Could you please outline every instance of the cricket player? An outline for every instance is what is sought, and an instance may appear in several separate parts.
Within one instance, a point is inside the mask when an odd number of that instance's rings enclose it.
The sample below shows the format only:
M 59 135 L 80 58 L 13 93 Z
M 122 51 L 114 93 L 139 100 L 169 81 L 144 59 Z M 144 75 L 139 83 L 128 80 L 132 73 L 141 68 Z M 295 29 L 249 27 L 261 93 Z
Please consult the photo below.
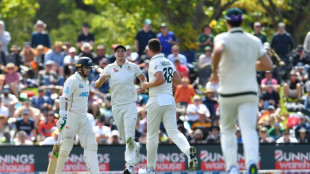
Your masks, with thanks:
M 93 174 L 99 174 L 99 170 L 97 152 L 98 147 L 92 127 L 91 123 L 87 116 L 87 112 L 89 89 L 89 84 L 88 77 L 92 70 L 92 60 L 87 57 L 81 57 L 76 64 L 76 72 L 65 81 L 63 95 L 59 98 L 60 104 L 60 109 L 59 113 L 60 117 L 56 125 L 60 129 L 62 129 L 63 138 L 62 140 L 59 154 L 56 167 L 56 173 L 62 173 L 63 168 L 66 160 L 72 149 L 73 145 L 73 139 L 77 133 L 80 139 L 81 146 L 84 148 L 84 156 L 87 167 L 89 172 Z
M 196 156 L 196 148 L 190 146 L 187 140 L 183 134 L 177 130 L 176 115 L 176 107 L 175 100 L 172 93 L 173 91 L 172 86 L 176 85 L 181 84 L 181 79 L 172 62 L 165 58 L 161 51 L 162 47 L 158 39 L 151 39 L 148 43 L 148 51 L 152 58 L 151 57 L 149 68 L 149 82 L 143 82 L 143 89 L 149 88 L 149 99 L 146 106 L 148 114 L 147 119 L 147 168 L 138 170 L 140 174 L 149 173 L 155 173 L 157 152 L 158 146 L 158 138 L 159 126 L 162 121 L 170 139 L 176 144 L 183 153 L 187 155 L 188 159 L 188 166 L 189 170 L 195 170 L 198 164 Z
M 256 174 L 258 171 L 257 163 L 259 158 L 258 151 L 259 147 L 258 140 L 258 135 L 256 131 L 257 116 L 258 110 L 258 86 L 256 78 L 256 70 L 264 71 L 272 69 L 272 63 L 261 42 L 257 37 L 243 31 L 241 27 L 240 27 L 243 21 L 242 11 L 238 8 L 229 8 L 225 14 L 226 22 L 229 31 L 216 36 L 212 64 L 213 68 L 211 78 L 213 80 L 217 80 L 219 77 L 219 87 L 218 91 L 219 95 L 220 111 L 221 141 L 221 145 L 226 165 L 226 170 L 230 173 L 239 173 L 237 165 L 237 138 L 235 134 L 236 130 L 236 119 L 237 117 L 241 131 L 244 148 L 247 169 L 247 173 Z
M 133 174 L 133 166 L 139 163 L 139 156 L 140 144 L 134 141 L 135 137 L 135 127 L 137 119 L 137 109 L 136 105 L 137 97 L 137 91 L 135 87 L 134 81 L 136 77 L 142 82 L 146 82 L 146 78 L 140 69 L 136 64 L 127 61 L 126 57 L 126 48 L 122 45 L 118 45 L 114 50 L 114 54 L 116 58 L 115 62 L 108 65 L 104 68 L 100 75 L 100 77 L 95 83 L 95 87 L 98 88 L 108 79 L 111 91 L 111 95 L 112 113 L 121 138 L 126 142 L 125 159 L 126 163 L 126 169 L 124 170 L 124 174 Z

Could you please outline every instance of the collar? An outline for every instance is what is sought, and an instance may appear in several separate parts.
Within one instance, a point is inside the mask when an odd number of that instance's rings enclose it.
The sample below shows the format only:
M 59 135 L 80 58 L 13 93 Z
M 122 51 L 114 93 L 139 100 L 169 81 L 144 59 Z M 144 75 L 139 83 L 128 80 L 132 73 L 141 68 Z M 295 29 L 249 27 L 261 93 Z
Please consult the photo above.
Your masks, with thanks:
M 243 29 L 240 27 L 234 27 L 230 29 L 229 32 L 230 33 L 243 33 Z
M 125 62 L 122 66 L 126 64 L 128 64 L 129 61 L 127 59 L 126 57 Z M 117 60 L 115 60 L 113 64 L 115 66 L 120 66 L 117 64 Z
M 75 72 L 75 76 L 80 80 L 82 81 L 86 81 L 86 79 L 85 79 L 77 72 Z
M 160 54 L 156 54 L 156 55 L 152 57 L 150 61 L 151 61 L 158 58 L 164 58 L 165 57 L 163 53 L 158 53 Z

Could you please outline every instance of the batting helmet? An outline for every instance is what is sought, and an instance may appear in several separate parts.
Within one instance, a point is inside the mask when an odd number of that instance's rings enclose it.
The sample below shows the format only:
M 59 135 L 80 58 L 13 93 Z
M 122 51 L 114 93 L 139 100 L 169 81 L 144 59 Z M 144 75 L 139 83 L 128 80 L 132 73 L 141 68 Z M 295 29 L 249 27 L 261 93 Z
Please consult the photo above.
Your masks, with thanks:
M 86 77 L 89 77 L 85 75 L 82 69 L 82 67 L 93 67 L 93 65 L 92 60 L 88 57 L 81 57 L 77 62 L 75 66 L 76 66 L 76 71 L 82 74 Z

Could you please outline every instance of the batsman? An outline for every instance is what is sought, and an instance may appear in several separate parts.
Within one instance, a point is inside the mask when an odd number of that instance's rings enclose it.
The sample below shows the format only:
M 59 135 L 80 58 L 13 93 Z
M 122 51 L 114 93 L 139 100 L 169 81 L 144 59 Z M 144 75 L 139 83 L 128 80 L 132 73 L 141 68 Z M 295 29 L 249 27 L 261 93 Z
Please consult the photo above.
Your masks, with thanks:
M 91 123 L 87 117 L 87 112 L 89 89 L 89 84 L 88 77 L 92 70 L 92 60 L 87 57 L 81 57 L 76 64 L 76 72 L 65 81 L 63 94 L 60 98 L 60 109 L 59 113 L 60 117 L 57 123 L 57 127 L 62 131 L 62 140 L 59 154 L 56 166 L 56 174 L 61 174 L 66 160 L 72 149 L 73 145 L 73 140 L 77 132 L 80 139 L 81 146 L 84 148 L 84 158 L 89 172 L 93 174 L 99 174 L 98 158 L 97 154 L 98 146 L 96 142 L 94 133 L 92 127 Z

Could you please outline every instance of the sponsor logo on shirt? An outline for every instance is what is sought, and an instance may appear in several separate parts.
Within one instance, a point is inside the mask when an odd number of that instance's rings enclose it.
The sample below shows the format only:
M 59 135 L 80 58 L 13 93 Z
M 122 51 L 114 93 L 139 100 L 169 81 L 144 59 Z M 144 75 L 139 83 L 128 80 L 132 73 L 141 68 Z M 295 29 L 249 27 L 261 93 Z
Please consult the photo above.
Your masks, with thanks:
M 83 85 L 81 84 L 79 84 L 79 88 L 83 88 Z
M 131 70 L 131 67 L 129 66 L 128 65 L 127 70 Z
M 69 94 L 69 87 L 66 87 L 64 91 L 65 94 Z
M 81 97 L 88 97 L 89 93 L 90 92 L 83 92 L 78 96 Z
M 113 68 L 114 72 L 118 72 L 119 71 L 115 68 Z
M 161 62 L 162 67 L 163 66 L 166 66 L 171 65 L 170 61 L 165 61 Z

